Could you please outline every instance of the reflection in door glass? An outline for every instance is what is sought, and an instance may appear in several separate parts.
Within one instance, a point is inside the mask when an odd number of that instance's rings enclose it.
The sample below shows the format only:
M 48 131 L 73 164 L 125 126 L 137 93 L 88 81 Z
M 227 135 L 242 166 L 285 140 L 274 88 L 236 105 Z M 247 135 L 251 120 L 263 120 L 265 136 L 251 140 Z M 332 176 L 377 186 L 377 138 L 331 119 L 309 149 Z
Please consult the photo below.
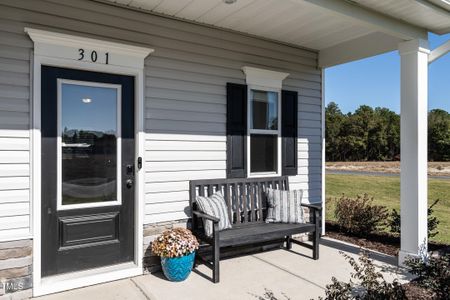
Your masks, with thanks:
M 110 201 L 117 201 L 117 156 L 118 118 L 117 105 L 118 97 L 116 88 L 96 86 L 87 86 L 69 83 L 61 83 L 61 112 L 62 162 L 61 166 L 62 174 L 62 205 Z

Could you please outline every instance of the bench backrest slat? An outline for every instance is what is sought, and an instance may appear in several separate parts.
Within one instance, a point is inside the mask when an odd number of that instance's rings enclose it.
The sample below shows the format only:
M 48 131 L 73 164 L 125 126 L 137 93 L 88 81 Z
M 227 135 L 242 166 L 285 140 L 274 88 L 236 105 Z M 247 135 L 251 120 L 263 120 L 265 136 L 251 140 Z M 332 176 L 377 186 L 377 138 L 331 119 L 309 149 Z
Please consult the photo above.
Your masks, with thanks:
M 234 188 L 234 195 L 233 193 L 234 199 L 234 205 L 234 210 L 235 220 L 234 222 L 238 224 L 241 223 L 241 219 L 240 216 L 241 212 L 241 208 L 239 198 L 239 193 L 240 195 L 239 188 L 240 184 L 237 182 L 233 184 Z
M 262 183 L 258 182 L 256 184 L 257 189 L 258 201 L 258 216 L 257 220 L 260 221 L 264 221 L 263 218 L 263 209 L 262 196 L 263 198 L 262 192 L 263 186 L 262 188 Z
M 254 195 L 254 191 L 252 190 L 254 183 L 253 184 L 252 182 L 247 184 L 247 196 L 248 206 L 247 204 L 248 209 L 247 218 L 248 218 L 248 222 L 254 222 L 254 220 L 252 216 L 253 214 L 253 210 L 254 202 L 253 204 Z
M 190 181 L 190 205 L 192 209 L 196 209 L 196 195 L 209 196 L 218 191 L 222 191 L 227 205 L 229 218 L 231 223 L 243 225 L 258 222 L 264 222 L 267 206 L 267 201 L 265 195 L 265 190 L 269 188 L 289 190 L 288 176 L 282 176 L 280 177 L 246 178 L 236 179 L 216 179 L 196 180 Z M 192 224 L 196 224 L 195 217 Z
M 232 199 L 231 195 L 230 186 L 227 182 L 224 186 L 224 196 L 227 206 L 228 214 L 230 222 L 232 222 Z
M 243 214 L 243 223 L 249 222 L 248 221 L 248 202 L 247 191 L 247 187 L 248 187 L 246 182 L 243 182 L 242 185 L 242 195 L 241 200 L 242 198 Z

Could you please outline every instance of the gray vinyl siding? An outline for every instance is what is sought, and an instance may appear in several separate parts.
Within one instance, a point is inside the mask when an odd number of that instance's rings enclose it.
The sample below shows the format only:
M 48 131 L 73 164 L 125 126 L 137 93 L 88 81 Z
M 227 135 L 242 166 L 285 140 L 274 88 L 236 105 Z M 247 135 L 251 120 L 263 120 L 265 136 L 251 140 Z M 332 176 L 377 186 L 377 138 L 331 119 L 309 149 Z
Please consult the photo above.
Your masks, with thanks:
M 24 236 L 30 229 L 30 69 L 33 43 L 24 32 L 24 26 L 145 46 L 155 49 L 145 62 L 145 179 L 145 213 L 144 224 L 186 218 L 188 213 L 188 181 L 192 179 L 217 178 L 226 176 L 226 82 L 245 83 L 245 78 L 241 68 L 246 65 L 291 73 L 282 86 L 287 90 L 296 90 L 299 94 L 299 136 L 298 143 L 299 175 L 290 178 L 292 189 L 304 189 L 306 200 L 314 202 L 320 201 L 321 191 L 321 71 L 317 69 L 317 53 L 239 34 L 138 12 L 91 1 L 74 0 L 3 0 L 0 5 L 0 238 L 15 230 Z

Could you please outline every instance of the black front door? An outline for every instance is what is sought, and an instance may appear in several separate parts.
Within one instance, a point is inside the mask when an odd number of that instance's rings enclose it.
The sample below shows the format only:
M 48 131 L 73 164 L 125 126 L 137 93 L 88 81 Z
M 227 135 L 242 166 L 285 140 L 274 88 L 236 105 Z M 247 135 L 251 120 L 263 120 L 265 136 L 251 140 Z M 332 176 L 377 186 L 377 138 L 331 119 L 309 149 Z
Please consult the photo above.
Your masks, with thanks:
M 42 205 L 41 217 L 42 223 L 42 264 L 42 277 L 133 261 L 134 257 L 134 179 L 135 173 L 134 108 L 134 77 L 43 66 L 41 77 L 41 159 Z

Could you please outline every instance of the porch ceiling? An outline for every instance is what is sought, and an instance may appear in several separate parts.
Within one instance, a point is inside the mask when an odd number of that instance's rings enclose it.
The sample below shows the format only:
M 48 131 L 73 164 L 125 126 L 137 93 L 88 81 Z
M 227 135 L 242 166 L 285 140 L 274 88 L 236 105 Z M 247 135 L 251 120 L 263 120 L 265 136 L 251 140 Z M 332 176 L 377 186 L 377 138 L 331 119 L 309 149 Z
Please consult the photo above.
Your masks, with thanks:
M 450 5 L 446 4 L 446 0 L 285 0 L 237 0 L 231 4 L 226 4 L 224 0 L 96 0 L 125 6 L 150 12 L 235 31 L 324 52 L 326 56 L 320 66 L 328 66 L 374 55 L 396 49 L 399 42 L 417 38 L 427 38 L 427 30 L 442 34 L 450 31 Z M 373 48 L 360 51 L 355 56 L 346 56 L 345 51 L 355 48 Z M 330 53 L 341 52 L 341 56 L 338 60 L 330 59 Z M 366 46 L 368 41 L 372 41 L 372 45 Z
M 238 0 L 232 4 L 227 4 L 222 0 L 108 0 L 121 4 L 191 21 L 246 33 L 316 50 L 323 49 L 337 44 L 343 41 L 366 35 L 374 31 L 370 27 L 352 23 L 344 17 L 333 16 L 319 7 L 302 1 L 270 0 Z

